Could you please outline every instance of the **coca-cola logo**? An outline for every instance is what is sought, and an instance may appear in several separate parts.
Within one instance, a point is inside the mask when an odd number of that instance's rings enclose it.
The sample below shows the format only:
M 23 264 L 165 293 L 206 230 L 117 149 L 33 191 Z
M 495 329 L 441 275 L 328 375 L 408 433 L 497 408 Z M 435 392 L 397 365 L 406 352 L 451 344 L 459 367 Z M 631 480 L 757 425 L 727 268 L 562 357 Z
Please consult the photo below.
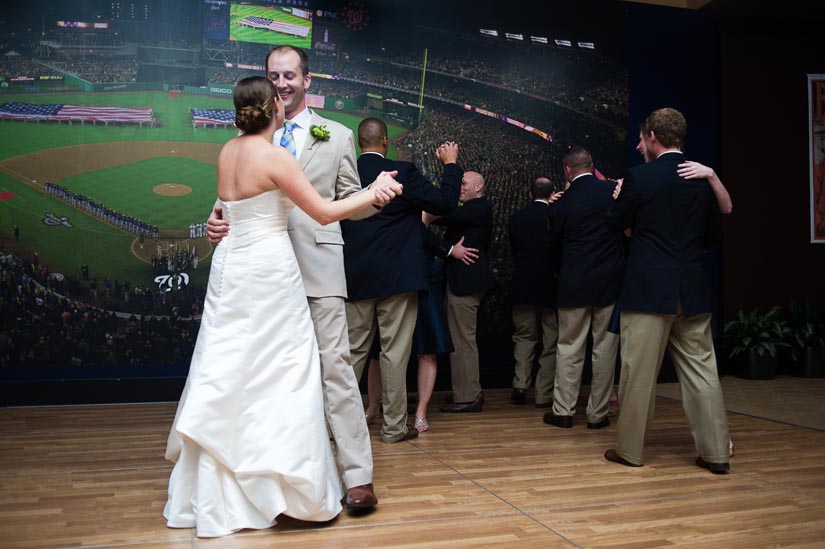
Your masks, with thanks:
M 369 12 L 363 3 L 358 1 L 351 1 L 346 4 L 340 13 L 340 18 L 350 30 L 359 31 L 365 29 L 368 25 L 370 18 Z

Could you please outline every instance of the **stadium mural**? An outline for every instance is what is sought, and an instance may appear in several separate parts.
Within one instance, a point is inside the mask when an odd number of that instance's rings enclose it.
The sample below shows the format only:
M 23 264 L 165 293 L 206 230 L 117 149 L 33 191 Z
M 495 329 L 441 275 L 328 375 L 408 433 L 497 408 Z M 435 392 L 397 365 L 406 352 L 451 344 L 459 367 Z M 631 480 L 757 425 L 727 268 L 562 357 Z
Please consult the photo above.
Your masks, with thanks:
M 825 75 L 808 75 L 809 101 L 809 122 L 811 189 L 811 243 L 825 243 Z
M 413 161 L 434 182 L 441 175 L 432 151 L 444 140 L 460 142 L 462 167 L 483 173 L 495 212 L 493 267 L 498 286 L 483 301 L 480 334 L 483 367 L 510 367 L 509 247 L 505 228 L 509 215 L 526 204 L 528 182 L 542 175 L 563 186 L 561 158 L 569 144 L 582 144 L 592 149 L 598 170 L 611 178 L 624 172 L 628 113 L 624 10 L 619 2 L 542 3 L 542 17 L 535 16 L 528 1 L 481 7 L 467 1 L 451 3 L 420 2 L 408 8 L 389 2 L 182 0 L 175 2 L 147 2 L 144 21 L 135 21 L 110 2 L 86 3 L 75 13 L 65 7 L 35 35 L 19 34 L 0 55 L 0 216 L 2 328 L 0 335 L 0 372 L 37 372 L 37 368 L 106 366 L 114 377 L 145 365 L 163 365 L 171 374 L 185 375 L 197 331 L 213 247 L 205 236 L 205 223 L 216 197 L 215 164 L 221 145 L 236 134 L 230 94 L 236 81 L 251 74 L 262 74 L 265 55 L 273 44 L 290 43 L 311 51 L 311 105 L 354 130 L 364 116 L 380 116 L 390 124 L 391 155 Z M 144 39 L 179 18 L 180 36 Z M 83 21 L 106 21 L 105 27 Z

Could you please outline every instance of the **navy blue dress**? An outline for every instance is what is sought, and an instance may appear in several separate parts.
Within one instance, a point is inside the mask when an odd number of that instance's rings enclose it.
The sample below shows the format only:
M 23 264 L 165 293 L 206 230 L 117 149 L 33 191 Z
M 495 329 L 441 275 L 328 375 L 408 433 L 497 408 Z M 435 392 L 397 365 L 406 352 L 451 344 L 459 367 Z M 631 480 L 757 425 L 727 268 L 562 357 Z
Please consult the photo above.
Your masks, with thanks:
M 427 229 L 422 224 L 422 229 L 425 234 L 423 240 L 428 272 L 428 290 L 426 295 L 419 293 L 418 315 L 414 332 L 412 348 L 415 355 L 422 354 L 431 354 L 452 353 L 454 349 L 449 331 L 446 315 L 443 288 L 444 284 L 443 267 L 443 262 L 436 254 L 443 255 L 447 252 L 441 248 L 437 237 Z

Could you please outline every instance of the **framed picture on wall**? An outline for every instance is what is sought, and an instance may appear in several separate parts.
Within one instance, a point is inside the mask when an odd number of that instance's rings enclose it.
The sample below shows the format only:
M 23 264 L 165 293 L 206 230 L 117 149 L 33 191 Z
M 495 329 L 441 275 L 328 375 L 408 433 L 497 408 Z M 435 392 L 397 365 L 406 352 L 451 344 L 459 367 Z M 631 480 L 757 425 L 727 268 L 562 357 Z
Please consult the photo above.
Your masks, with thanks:
M 808 74 L 809 107 L 809 128 L 811 223 L 811 242 L 825 244 L 825 74 Z

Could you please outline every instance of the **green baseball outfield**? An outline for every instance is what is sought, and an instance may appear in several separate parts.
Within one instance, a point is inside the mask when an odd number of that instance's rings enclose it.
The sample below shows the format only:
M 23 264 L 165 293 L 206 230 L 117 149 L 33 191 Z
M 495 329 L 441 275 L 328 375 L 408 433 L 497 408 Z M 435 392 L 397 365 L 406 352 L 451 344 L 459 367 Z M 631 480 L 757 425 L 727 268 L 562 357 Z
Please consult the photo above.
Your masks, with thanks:
M 189 249 L 196 244 L 200 261 L 198 269 L 189 272 L 191 283 L 204 284 L 208 273 L 208 259 L 211 248 L 205 238 L 189 239 L 189 224 L 206 221 L 216 197 L 216 161 L 221 145 L 236 135 L 235 129 L 193 128 L 189 108 L 232 109 L 231 99 L 227 98 L 183 94 L 173 97 L 165 92 L 110 94 L 82 93 L 0 96 L 0 102 L 17 101 L 32 103 L 152 107 L 160 126 L 70 124 L 66 123 L 0 121 L 0 198 L 0 227 L 10 248 L 23 253 L 37 252 L 51 271 L 80 277 L 82 263 L 88 264 L 92 276 L 145 286 L 153 285 L 150 259 L 160 246 L 161 250 Z M 45 192 L 45 182 L 56 183 L 111 209 L 159 227 L 161 236 L 159 243 L 147 238 L 142 247 L 134 234 L 118 228 Z M 347 113 L 323 111 L 323 115 L 335 120 L 354 130 L 362 118 Z M 390 139 L 396 138 L 408 130 L 390 125 Z M 12 236 L 15 224 L 19 230 L 19 243 Z

